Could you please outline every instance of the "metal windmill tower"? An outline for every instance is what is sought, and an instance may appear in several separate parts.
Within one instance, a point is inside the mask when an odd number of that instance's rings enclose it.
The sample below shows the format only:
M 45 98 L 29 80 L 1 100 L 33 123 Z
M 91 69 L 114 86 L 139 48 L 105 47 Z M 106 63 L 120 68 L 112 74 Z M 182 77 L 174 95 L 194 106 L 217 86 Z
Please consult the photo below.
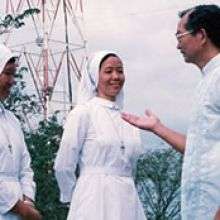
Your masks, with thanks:
M 81 76 L 81 71 L 84 65 L 86 58 L 86 41 L 83 35 L 83 9 L 82 0 L 4 0 L 5 14 L 16 15 L 27 9 L 36 8 L 40 10 L 39 14 L 33 15 L 29 18 L 25 20 L 25 25 L 22 29 L 14 30 L 4 35 L 4 41 L 12 50 L 21 54 L 21 62 L 23 66 L 27 66 L 29 70 L 28 82 L 30 82 L 27 86 L 29 90 L 34 90 L 38 97 L 43 110 L 44 117 L 46 117 L 56 110 L 62 110 L 64 113 L 69 111 L 74 106 L 74 100 L 77 83 Z

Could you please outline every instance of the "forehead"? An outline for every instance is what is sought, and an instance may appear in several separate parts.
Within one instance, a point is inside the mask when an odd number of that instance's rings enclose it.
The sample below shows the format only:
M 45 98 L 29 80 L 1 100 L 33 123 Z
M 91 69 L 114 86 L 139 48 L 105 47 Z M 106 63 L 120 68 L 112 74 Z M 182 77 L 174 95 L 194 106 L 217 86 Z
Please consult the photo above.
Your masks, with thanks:
M 17 64 L 15 63 L 7 63 L 4 68 L 2 72 L 14 72 L 16 70 L 17 66 Z
M 107 58 L 102 64 L 103 67 L 113 66 L 117 65 L 115 66 L 122 66 L 122 62 L 120 58 L 119 57 L 111 56 Z
M 181 32 L 180 31 L 186 30 L 186 24 L 188 20 L 189 13 L 186 14 L 181 18 L 180 19 L 177 26 L 177 32 Z

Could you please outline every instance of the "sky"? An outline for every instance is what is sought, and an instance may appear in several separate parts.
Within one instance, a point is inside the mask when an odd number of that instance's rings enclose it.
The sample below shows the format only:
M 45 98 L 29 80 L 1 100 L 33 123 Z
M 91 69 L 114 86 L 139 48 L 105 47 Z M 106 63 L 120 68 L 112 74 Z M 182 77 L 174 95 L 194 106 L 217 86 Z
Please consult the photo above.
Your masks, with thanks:
M 124 64 L 126 77 L 125 90 L 125 111 L 131 112 L 137 114 L 142 114 L 146 108 L 151 110 L 168 126 L 174 129 L 185 133 L 188 127 L 191 109 L 193 102 L 194 90 L 201 77 L 199 69 L 195 66 L 191 64 L 185 64 L 182 56 L 176 48 L 177 42 L 175 36 L 176 28 L 178 20 L 178 12 L 182 10 L 198 4 L 207 4 L 212 3 L 220 5 L 220 0 L 214 0 L 210 1 L 206 0 L 156 0 L 152 1 L 146 0 L 110 0 L 83 0 L 83 23 L 81 27 L 82 31 L 87 42 L 87 49 L 89 53 L 105 49 L 115 50 L 120 56 Z M 23 34 L 16 39 L 18 40 L 23 39 Z M 32 32 L 26 32 L 28 37 Z

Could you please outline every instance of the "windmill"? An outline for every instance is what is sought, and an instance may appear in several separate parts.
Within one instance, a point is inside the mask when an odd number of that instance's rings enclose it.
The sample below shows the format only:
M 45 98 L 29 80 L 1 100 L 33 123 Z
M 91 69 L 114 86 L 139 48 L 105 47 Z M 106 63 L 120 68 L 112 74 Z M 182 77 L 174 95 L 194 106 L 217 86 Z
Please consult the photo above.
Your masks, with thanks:
M 41 13 L 31 15 L 31 17 L 25 20 L 25 24 L 21 29 L 10 31 L 4 34 L 4 43 L 8 45 L 13 51 L 21 54 L 21 62 L 23 66 L 27 66 L 30 74 L 27 77 L 28 83 L 27 88 L 34 91 L 39 99 L 39 103 L 42 107 L 45 119 L 52 113 L 57 110 L 62 111 L 64 115 L 73 108 L 76 92 L 77 83 L 80 79 L 81 75 L 81 71 L 86 61 L 86 41 L 83 32 L 83 7 L 82 0 L 5 0 L 4 3 L 5 14 L 17 15 L 28 9 L 38 8 Z

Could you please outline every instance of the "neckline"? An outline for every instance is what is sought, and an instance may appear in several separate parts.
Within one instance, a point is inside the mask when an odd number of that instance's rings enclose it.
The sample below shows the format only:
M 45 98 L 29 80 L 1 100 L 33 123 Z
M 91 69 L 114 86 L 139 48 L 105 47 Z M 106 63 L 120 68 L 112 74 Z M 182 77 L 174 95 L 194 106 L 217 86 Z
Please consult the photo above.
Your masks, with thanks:
M 220 53 L 214 57 L 203 67 L 202 72 L 202 73 L 204 76 L 208 74 L 218 67 L 220 66 Z
M 93 98 L 92 101 L 97 104 L 102 106 L 105 107 L 116 110 L 120 110 L 120 108 L 117 104 L 116 102 L 112 101 L 99 97 L 98 98 L 97 96 Z

